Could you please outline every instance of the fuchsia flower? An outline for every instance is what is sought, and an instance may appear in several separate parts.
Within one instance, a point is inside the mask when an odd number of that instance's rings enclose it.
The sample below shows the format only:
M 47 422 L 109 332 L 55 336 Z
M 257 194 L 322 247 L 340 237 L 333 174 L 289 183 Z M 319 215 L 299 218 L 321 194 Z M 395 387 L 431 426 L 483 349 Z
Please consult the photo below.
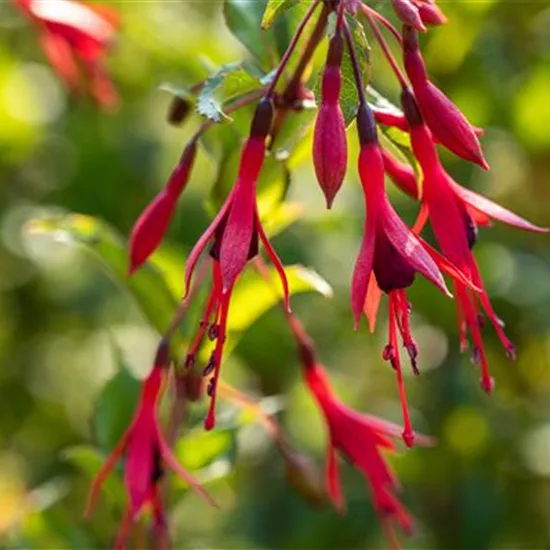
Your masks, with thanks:
M 82 93 L 85 89 L 101 106 L 109 108 L 114 107 L 119 99 L 103 64 L 104 59 L 113 42 L 119 26 L 118 14 L 110 8 L 96 4 L 85 4 L 76 0 L 12 0 L 37 24 L 41 32 L 40 39 L 43 51 L 59 76 L 73 92 Z
M 128 502 L 126 512 L 115 543 L 115 548 L 120 549 L 124 548 L 127 537 L 132 525 L 139 517 L 146 507 L 152 508 L 154 534 L 157 541 L 161 542 L 167 539 L 165 515 L 160 495 L 159 484 L 164 474 L 165 463 L 199 495 L 208 503 L 215 506 L 214 501 L 196 479 L 179 464 L 165 440 L 157 419 L 157 405 L 163 390 L 165 376 L 169 365 L 169 348 L 166 342 L 162 341 L 158 349 L 153 369 L 143 384 L 138 406 L 131 424 L 105 462 L 92 484 L 85 515 L 90 515 L 102 485 L 114 468 L 117 462 L 124 457 L 124 481 L 126 486 Z
M 489 167 L 483 155 L 475 130 L 458 108 L 429 80 L 419 47 L 417 31 L 406 24 L 403 28 L 403 47 L 405 68 L 413 89 L 416 100 L 427 125 L 440 143 L 460 157 L 480 165 L 485 169 Z
M 420 230 L 428 216 L 438 244 L 446 258 L 458 267 L 467 279 L 471 281 L 476 290 L 469 287 L 463 280 L 453 277 L 456 297 L 461 346 L 463 350 L 467 347 L 467 336 L 470 332 L 474 347 L 472 356 L 475 362 L 481 364 L 482 375 L 481 384 L 484 390 L 490 394 L 494 386 L 494 381 L 490 375 L 481 332 L 483 320 L 480 310 L 484 310 L 495 329 L 509 357 L 515 358 L 515 348 L 503 331 L 502 323 L 495 313 L 483 284 L 476 261 L 471 250 L 476 242 L 478 222 L 485 226 L 493 219 L 526 230 L 545 233 L 546 229 L 535 226 L 489 200 L 460 186 L 450 178 L 441 164 L 430 132 L 423 120 L 412 93 L 405 89 L 402 94 L 403 108 L 409 124 L 413 151 L 421 167 L 423 175 L 422 194 L 423 205 L 420 223 L 417 224 Z
M 414 434 L 410 422 L 400 361 L 397 331 L 399 331 L 410 358 L 414 372 L 418 374 L 416 363 L 418 349 L 410 333 L 409 320 L 410 307 L 405 289 L 413 283 L 416 272 L 420 273 L 445 293 L 449 294 L 438 266 L 419 240 L 398 216 L 388 200 L 384 186 L 384 164 L 377 138 L 375 122 L 372 113 L 366 104 L 361 104 L 357 116 L 357 124 L 361 149 L 359 159 L 359 173 L 365 198 L 366 216 L 362 245 L 356 262 L 352 283 L 352 309 L 357 327 L 364 308 L 373 329 L 380 289 L 388 294 L 389 302 L 389 341 L 384 351 L 383 358 L 390 361 L 397 375 L 405 425 L 403 438 L 410 447 L 414 442 Z
M 180 196 L 188 182 L 196 155 L 197 147 L 196 140 L 192 140 L 185 149 L 177 166 L 172 173 L 164 189 L 148 205 L 135 223 L 130 239 L 130 258 L 129 275 L 138 269 L 157 248 L 163 238 Z
M 188 257 L 186 268 L 185 281 L 187 292 L 189 291 L 192 277 L 197 262 L 209 243 L 211 243 L 210 254 L 213 260 L 213 285 L 199 330 L 187 358 L 188 365 L 194 363 L 195 354 L 209 324 L 210 317 L 214 314 L 214 320 L 209 329 L 209 336 L 216 341 L 215 349 L 204 373 L 205 377 L 213 374 L 207 390 L 211 398 L 210 406 L 205 423 L 206 429 L 211 429 L 215 422 L 214 416 L 216 396 L 216 386 L 219 376 L 224 344 L 226 336 L 226 324 L 232 290 L 238 278 L 248 262 L 258 254 L 258 244 L 260 239 L 279 275 L 283 287 L 285 306 L 289 310 L 289 289 L 284 267 L 270 243 L 260 221 L 256 199 L 256 182 L 264 160 L 265 150 L 265 141 L 270 129 L 273 115 L 273 107 L 270 100 L 264 99 L 259 103 L 252 123 L 250 136 L 244 145 L 236 183 L 216 217 L 198 241 Z
M 315 124 L 313 146 L 313 161 L 317 179 L 326 199 L 327 208 L 331 208 L 334 199 L 344 181 L 347 165 L 347 145 L 345 123 L 340 105 L 341 75 L 341 66 L 343 51 L 343 43 L 341 32 L 337 29 L 330 41 L 322 83 L 322 100 Z
M 337 398 L 331 387 L 325 371 L 322 366 L 317 363 L 314 346 L 297 319 L 291 317 L 290 324 L 297 341 L 304 376 L 307 386 L 322 412 L 327 426 L 328 438 L 326 468 L 326 484 L 328 493 L 336 508 L 342 512 L 345 508 L 345 504 L 340 483 L 337 461 L 337 451 L 341 454 L 363 474 L 371 489 L 375 511 L 381 518 L 392 547 L 398 548 L 399 544 L 393 530 L 394 523 L 408 534 L 412 533 L 414 525 L 412 519 L 397 497 L 399 485 L 384 458 L 382 451 L 395 451 L 394 439 L 398 438 L 401 430 L 399 426 L 365 414 L 360 414 L 348 407 Z M 430 439 L 422 436 L 419 439 L 422 444 L 430 444 Z

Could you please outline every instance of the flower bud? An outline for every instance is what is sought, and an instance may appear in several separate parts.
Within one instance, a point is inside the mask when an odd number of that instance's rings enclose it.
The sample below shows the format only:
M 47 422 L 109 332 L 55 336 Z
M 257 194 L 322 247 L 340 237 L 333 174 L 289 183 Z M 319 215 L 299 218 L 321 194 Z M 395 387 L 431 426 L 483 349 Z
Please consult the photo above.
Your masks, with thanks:
M 186 148 L 178 165 L 171 175 L 165 187 L 145 209 L 133 227 L 130 238 L 130 262 L 129 271 L 130 275 L 138 269 L 156 249 L 162 240 L 174 211 L 178 199 L 188 181 L 190 173 L 196 154 L 196 142 L 192 141 Z
M 433 3 L 428 2 L 424 2 L 418 6 L 419 14 L 423 23 L 426 25 L 436 26 L 445 24 L 447 22 L 447 18 L 438 6 Z
M 451 100 L 428 79 L 423 60 L 419 50 L 417 32 L 409 26 L 404 26 L 403 34 L 404 56 L 405 68 L 411 82 L 418 105 L 423 116 L 435 139 L 448 149 L 460 157 L 480 165 L 483 169 L 488 169 L 488 165 L 484 158 L 475 129 Z
M 340 107 L 339 100 L 341 85 L 341 70 L 340 66 L 342 58 L 343 44 L 341 36 L 337 33 L 331 40 L 327 57 L 327 63 L 323 74 L 322 89 L 322 100 L 315 125 L 313 145 L 313 158 L 316 175 L 327 202 L 327 208 L 331 208 L 333 201 L 343 182 L 345 176 L 347 164 L 347 144 L 344 118 Z
M 392 6 L 397 16 L 403 23 L 412 27 L 419 31 L 424 32 L 427 30 L 421 17 L 419 12 L 419 8 L 410 1 L 408 0 L 392 0 Z

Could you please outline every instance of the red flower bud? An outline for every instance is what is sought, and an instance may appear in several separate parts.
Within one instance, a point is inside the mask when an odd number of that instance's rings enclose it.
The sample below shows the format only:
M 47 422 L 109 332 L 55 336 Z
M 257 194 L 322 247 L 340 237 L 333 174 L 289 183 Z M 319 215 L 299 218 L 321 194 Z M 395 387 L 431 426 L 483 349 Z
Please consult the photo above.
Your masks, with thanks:
M 426 32 L 426 28 L 420 15 L 418 7 L 408 0 L 392 0 L 392 5 L 395 12 L 399 19 L 404 23 L 422 32 Z
M 129 274 L 131 274 L 143 264 L 159 245 L 165 233 L 179 197 L 187 183 L 196 154 L 196 142 L 192 141 L 186 148 L 177 167 L 173 172 L 165 187 L 146 208 L 140 216 L 132 229 L 130 240 L 130 259 Z
M 436 26 L 445 24 L 447 22 L 447 18 L 440 8 L 433 2 L 423 2 L 418 4 L 419 13 L 423 23 L 427 25 Z
M 419 48 L 416 30 L 408 26 L 404 26 L 403 34 L 404 60 L 405 68 L 412 85 L 417 104 L 428 126 L 438 141 L 448 149 L 460 157 L 480 165 L 485 169 L 489 168 L 482 151 L 475 129 L 451 100 L 429 80 Z
M 345 176 L 347 164 L 347 148 L 345 123 L 339 102 L 341 86 L 341 63 L 343 46 L 341 37 L 337 34 L 331 40 L 327 57 L 327 64 L 323 75 L 322 90 L 322 101 L 314 129 L 313 158 L 316 175 L 327 202 L 327 208 L 331 208 L 333 201 L 343 182 Z

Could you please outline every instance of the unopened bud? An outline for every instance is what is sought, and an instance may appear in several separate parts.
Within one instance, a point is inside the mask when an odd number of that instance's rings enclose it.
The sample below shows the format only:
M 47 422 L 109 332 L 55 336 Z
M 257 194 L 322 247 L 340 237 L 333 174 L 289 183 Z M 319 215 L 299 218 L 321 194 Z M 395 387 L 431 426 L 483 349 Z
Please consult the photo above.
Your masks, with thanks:
M 412 27 L 422 32 L 426 32 L 426 28 L 419 12 L 419 8 L 410 1 L 408 0 L 392 0 L 392 6 L 397 16 L 403 23 Z
M 447 18 L 440 8 L 434 3 L 425 2 L 418 6 L 419 12 L 422 22 L 426 25 L 436 26 L 445 24 L 447 22 Z

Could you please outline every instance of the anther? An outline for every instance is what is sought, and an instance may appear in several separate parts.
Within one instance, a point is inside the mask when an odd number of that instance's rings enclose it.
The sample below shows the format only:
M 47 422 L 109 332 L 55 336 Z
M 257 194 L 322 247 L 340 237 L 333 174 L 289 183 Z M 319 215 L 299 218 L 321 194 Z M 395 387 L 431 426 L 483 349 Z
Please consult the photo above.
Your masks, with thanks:
M 185 360 L 184 365 L 186 368 L 191 368 L 195 365 L 196 361 L 195 355 L 194 353 L 190 353 L 186 356 Z
M 212 323 L 214 324 L 211 324 L 208 330 L 208 338 L 212 341 L 217 339 L 219 335 L 219 327 L 216 323 Z
M 215 393 L 216 386 L 215 381 L 213 378 L 208 384 L 206 392 L 209 397 L 213 397 Z
M 205 377 L 211 374 L 214 370 L 216 366 L 216 363 L 214 355 L 212 355 L 203 371 L 203 376 Z

